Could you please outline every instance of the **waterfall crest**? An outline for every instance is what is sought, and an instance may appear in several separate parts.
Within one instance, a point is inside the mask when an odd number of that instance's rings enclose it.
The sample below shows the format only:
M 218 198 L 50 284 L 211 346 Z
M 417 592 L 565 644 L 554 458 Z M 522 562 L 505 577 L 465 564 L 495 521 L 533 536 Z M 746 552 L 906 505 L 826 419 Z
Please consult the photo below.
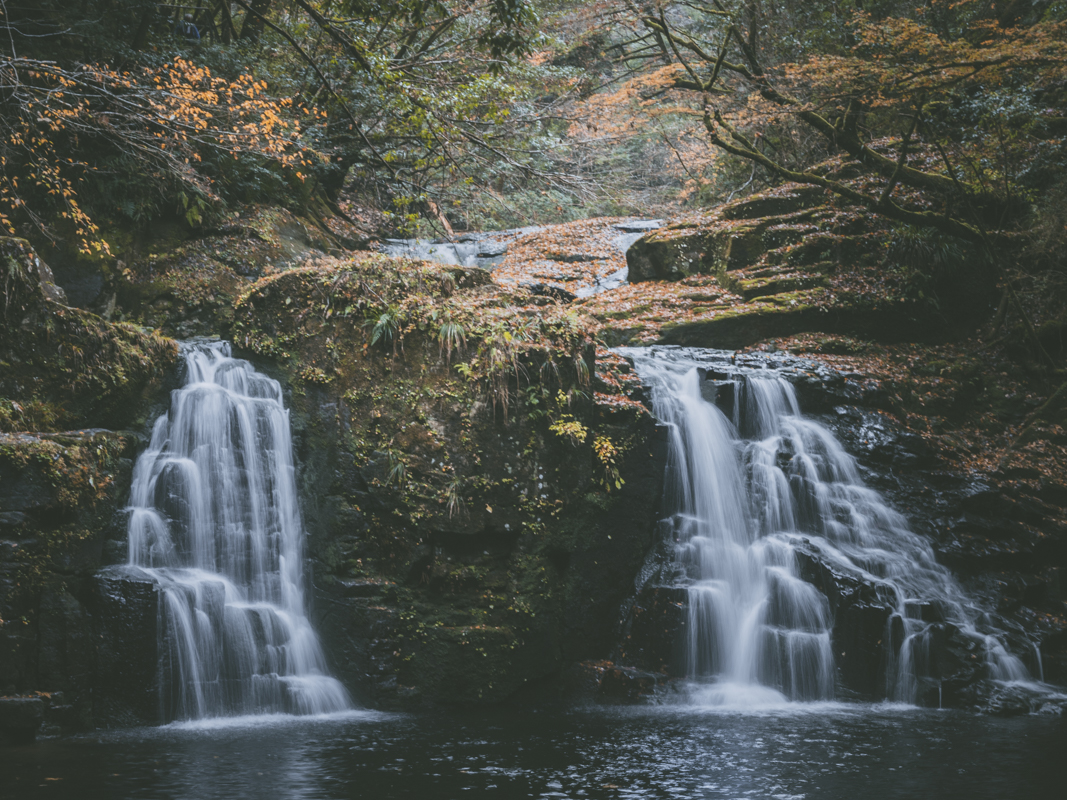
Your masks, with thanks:
M 184 385 L 172 393 L 170 411 L 156 421 L 149 446 L 135 464 L 131 493 L 129 528 L 129 563 L 159 583 L 161 594 L 159 630 L 161 709 L 164 720 L 266 713 L 316 714 L 344 710 L 351 704 L 342 684 L 327 675 L 323 653 L 306 613 L 303 584 L 303 528 L 296 489 L 288 414 L 277 382 L 255 371 L 248 362 L 232 358 L 227 342 L 182 345 L 186 373 Z
M 665 498 L 679 577 L 688 590 L 687 676 L 710 684 L 703 694 L 712 702 L 749 704 L 785 700 L 828 700 L 834 697 L 835 677 L 831 611 L 825 594 L 801 578 L 797 555 L 801 547 L 812 546 L 837 570 L 873 585 L 889 613 L 884 635 L 886 699 L 916 703 L 922 681 L 937 679 L 930 654 L 934 638 L 947 622 L 983 645 L 986 676 L 1003 682 L 1032 680 L 1021 660 L 1007 651 L 999 635 L 937 559 L 927 541 L 910 530 L 905 519 L 862 481 L 856 464 L 826 427 L 801 415 L 793 385 L 772 370 L 731 369 L 728 353 L 672 348 L 624 348 L 651 389 L 656 416 L 668 426 L 670 439 Z M 704 381 L 701 366 L 729 372 L 727 381 Z M 731 418 L 712 402 L 719 399 Z

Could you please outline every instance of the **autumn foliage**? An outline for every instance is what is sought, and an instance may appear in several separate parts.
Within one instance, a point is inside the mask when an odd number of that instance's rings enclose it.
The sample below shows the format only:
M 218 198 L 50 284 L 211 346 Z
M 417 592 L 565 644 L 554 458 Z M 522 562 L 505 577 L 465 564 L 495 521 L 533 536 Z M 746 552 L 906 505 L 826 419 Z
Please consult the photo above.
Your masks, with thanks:
M 213 76 L 207 68 L 178 57 L 157 69 L 139 68 L 121 72 L 101 63 L 66 69 L 54 63 L 18 58 L 0 62 L 0 92 L 5 96 L 5 111 L 0 116 L 0 225 L 10 233 L 27 223 L 48 237 L 71 236 L 83 252 L 108 252 L 97 221 L 80 198 L 85 182 L 113 166 L 115 157 L 130 159 L 157 184 L 157 192 L 194 198 L 191 214 L 218 198 L 213 181 L 200 167 L 205 158 L 254 156 L 295 171 L 297 178 L 309 155 L 299 141 L 300 127 L 293 117 L 291 100 L 269 97 L 266 82 L 244 74 L 231 81 Z

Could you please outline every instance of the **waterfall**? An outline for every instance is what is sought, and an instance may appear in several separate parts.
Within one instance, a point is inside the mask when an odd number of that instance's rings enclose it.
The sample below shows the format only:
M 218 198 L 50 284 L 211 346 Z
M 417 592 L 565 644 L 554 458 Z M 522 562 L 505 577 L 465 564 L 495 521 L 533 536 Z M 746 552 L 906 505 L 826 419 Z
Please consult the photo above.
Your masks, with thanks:
M 232 358 L 228 343 L 196 343 L 182 346 L 186 376 L 183 387 L 172 393 L 170 411 L 156 421 L 149 446 L 136 463 L 132 481 L 129 527 L 129 564 L 150 576 L 161 588 L 159 635 L 161 703 L 163 720 L 268 713 L 316 714 L 348 709 L 350 702 L 343 685 L 327 675 L 323 653 L 305 610 L 303 579 L 303 530 L 296 489 L 288 414 L 277 382 L 255 371 L 248 362 Z
M 801 578 L 797 555 L 801 546 L 812 546 L 837 570 L 872 584 L 889 612 L 885 635 L 886 698 L 914 704 L 923 681 L 938 678 L 931 647 L 948 622 L 982 645 L 987 678 L 1005 681 L 1031 680 L 1022 662 L 1003 647 L 1002 635 L 967 598 L 951 574 L 936 562 L 932 549 L 878 493 L 864 485 L 855 462 L 827 428 L 801 414 L 793 386 L 773 370 L 733 367 L 729 353 L 671 348 L 624 348 L 651 389 L 655 413 L 668 427 L 670 440 L 665 493 L 669 530 L 675 544 L 677 571 L 688 592 L 687 675 L 708 685 L 704 695 L 713 702 L 742 703 L 832 699 L 836 688 L 830 605 L 822 592 Z M 705 381 L 700 367 L 719 373 L 725 380 Z M 714 401 L 720 400 L 730 419 Z

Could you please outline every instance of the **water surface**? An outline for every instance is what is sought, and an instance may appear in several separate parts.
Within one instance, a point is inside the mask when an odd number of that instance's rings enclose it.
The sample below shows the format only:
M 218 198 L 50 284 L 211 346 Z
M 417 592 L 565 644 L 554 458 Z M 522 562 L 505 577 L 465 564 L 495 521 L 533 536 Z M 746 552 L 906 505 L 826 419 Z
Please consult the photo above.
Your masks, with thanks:
M 730 798 L 858 798 L 862 800 L 889 798 L 1061 798 L 1067 781 L 1067 720 L 1056 717 L 987 718 L 956 711 L 820 704 L 742 714 L 697 707 L 668 706 L 547 712 L 517 711 L 447 715 L 389 715 L 362 711 L 328 718 L 263 718 L 105 733 L 43 742 L 28 747 L 0 750 L 0 794 L 12 798 L 156 798 L 182 800 L 238 800 L 242 798 L 426 798 Z

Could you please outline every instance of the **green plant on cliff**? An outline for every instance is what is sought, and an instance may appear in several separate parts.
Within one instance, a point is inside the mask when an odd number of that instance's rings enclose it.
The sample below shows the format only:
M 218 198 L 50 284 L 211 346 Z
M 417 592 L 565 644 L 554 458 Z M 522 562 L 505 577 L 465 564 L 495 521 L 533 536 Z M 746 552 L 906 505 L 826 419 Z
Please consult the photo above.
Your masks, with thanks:
M 397 310 L 393 308 L 388 308 L 379 314 L 376 319 L 368 320 L 367 324 L 371 331 L 370 344 L 375 345 L 380 342 L 384 346 L 388 345 L 393 347 L 394 353 L 399 340 L 400 327 Z
M 441 349 L 446 353 L 446 361 L 450 362 L 454 351 L 458 351 L 466 345 L 466 334 L 464 326 L 447 315 L 440 320 L 438 332 L 438 339 Z M 431 322 L 437 322 L 436 312 L 431 312 Z
M 612 488 L 620 489 L 625 482 L 621 477 L 618 466 L 623 452 L 608 436 L 598 436 L 593 443 L 593 450 L 603 470 L 603 474 L 600 480 L 606 491 L 610 492 Z

